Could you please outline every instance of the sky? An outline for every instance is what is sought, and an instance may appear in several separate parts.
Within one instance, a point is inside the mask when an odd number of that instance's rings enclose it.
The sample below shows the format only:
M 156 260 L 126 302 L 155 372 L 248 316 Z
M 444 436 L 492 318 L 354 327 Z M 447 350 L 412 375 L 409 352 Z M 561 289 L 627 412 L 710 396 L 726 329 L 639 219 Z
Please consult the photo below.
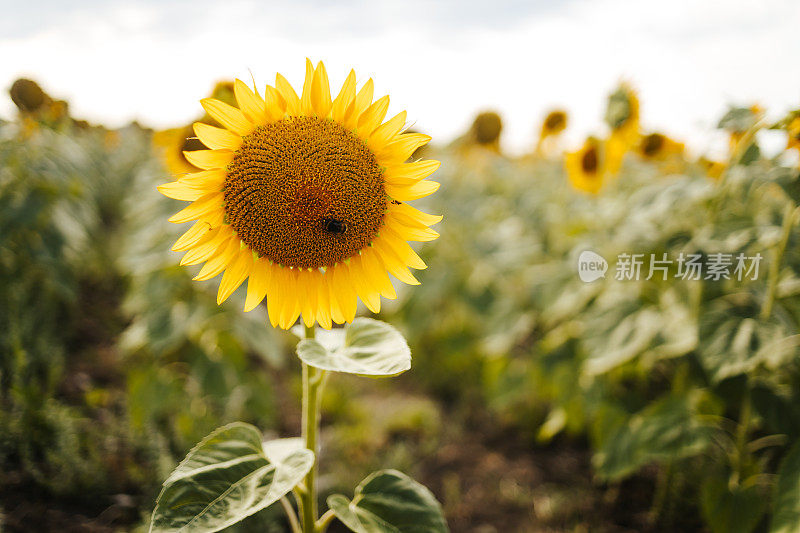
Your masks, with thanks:
M 566 144 L 577 145 L 586 134 L 604 134 L 602 118 L 606 98 L 620 80 L 627 80 L 641 93 L 643 128 L 665 132 L 687 142 L 696 152 L 720 150 L 725 138 L 713 129 L 728 105 L 762 104 L 773 119 L 800 105 L 800 2 L 796 0 L 628 0 L 354 1 L 326 2 L 319 0 L 267 2 L 252 0 L 156 0 L 128 1 L 0 0 L 4 16 L 0 20 L 0 86 L 4 94 L 16 77 L 33 77 L 54 97 L 69 100 L 73 116 L 116 127 L 135 119 L 157 128 L 185 125 L 203 113 L 197 100 L 207 96 L 216 79 L 255 79 L 258 87 L 274 82 L 275 72 L 280 72 L 296 85 L 302 85 L 305 58 L 325 61 L 334 92 L 353 67 L 361 83 L 373 77 L 377 95 L 390 94 L 390 114 L 406 109 L 415 129 L 432 134 L 435 142 L 446 143 L 468 128 L 477 112 L 496 109 L 504 119 L 503 148 L 520 154 L 533 146 L 541 120 L 549 108 L 563 107 L 571 114 Z M 8 118 L 14 113 L 10 99 L 0 94 L 0 116 Z

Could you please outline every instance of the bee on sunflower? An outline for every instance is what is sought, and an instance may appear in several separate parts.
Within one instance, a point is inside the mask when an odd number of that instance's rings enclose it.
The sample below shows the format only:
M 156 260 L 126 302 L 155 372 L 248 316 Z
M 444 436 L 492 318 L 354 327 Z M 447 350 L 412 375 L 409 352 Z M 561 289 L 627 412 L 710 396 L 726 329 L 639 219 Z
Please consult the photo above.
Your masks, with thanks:
M 561 109 L 556 109 L 549 112 L 546 116 L 541 125 L 539 137 L 536 148 L 537 155 L 542 155 L 544 152 L 544 145 L 546 141 L 555 138 L 565 130 L 568 124 L 568 115 L 566 111 Z
M 606 165 L 605 147 L 601 140 L 594 137 L 588 137 L 580 149 L 565 155 L 565 167 L 569 181 L 575 189 L 592 194 L 597 194 L 603 186 L 605 176 L 607 172 Z
M 625 154 L 636 148 L 640 140 L 640 103 L 635 90 L 626 82 L 622 82 L 614 92 L 609 95 L 604 119 L 611 131 L 606 144 L 606 168 L 610 174 L 615 174 L 619 171 Z
M 193 202 L 169 220 L 176 223 L 196 222 L 174 245 L 173 250 L 186 252 L 181 265 L 205 264 L 194 279 L 208 280 L 222 273 L 217 302 L 222 303 L 247 279 L 246 310 L 252 310 L 266 297 L 269 317 L 273 326 L 289 329 L 300 316 L 308 328 L 316 322 L 329 330 L 333 323 L 353 322 L 359 298 L 372 312 L 380 311 L 380 297 L 397 298 L 388 273 L 407 284 L 419 284 L 408 268 L 423 269 L 427 267 L 406 241 L 431 241 L 439 234 L 429 227 L 442 219 L 422 212 L 407 203 L 436 192 L 440 184 L 426 179 L 440 166 L 437 160 L 406 161 L 413 152 L 431 139 L 427 135 L 403 132 L 407 112 L 401 112 L 384 122 L 390 100 L 387 95 L 373 102 L 373 83 L 370 78 L 357 92 L 355 73 L 351 71 L 337 96 L 332 100 L 325 66 L 308 61 L 301 95 L 278 73 L 275 86 L 267 86 L 263 97 L 238 79 L 233 84 L 238 108 L 212 97 L 200 101 L 206 111 L 222 128 L 196 121 L 193 132 L 208 149 L 182 152 L 189 163 L 201 169 L 158 188 L 164 196 Z

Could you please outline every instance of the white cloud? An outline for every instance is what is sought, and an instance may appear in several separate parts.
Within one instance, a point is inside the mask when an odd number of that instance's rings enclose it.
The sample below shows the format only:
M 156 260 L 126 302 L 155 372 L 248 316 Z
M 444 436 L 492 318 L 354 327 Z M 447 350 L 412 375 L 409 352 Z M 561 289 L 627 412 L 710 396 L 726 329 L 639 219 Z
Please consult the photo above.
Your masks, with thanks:
M 499 3 L 493 11 L 475 2 L 460 9 L 458 2 L 430 7 L 425 1 L 353 3 L 343 5 L 282 3 L 268 6 L 256 1 L 241 0 L 219 4 L 103 4 L 65 12 L 36 30 L 0 40 L 0 85 L 7 86 L 21 74 L 40 80 L 52 95 L 70 100 L 74 115 L 117 126 L 135 118 L 160 127 L 186 122 L 199 113 L 198 99 L 204 97 L 216 79 L 236 76 L 249 80 L 251 70 L 261 86 L 279 70 L 297 84 L 303 78 L 305 56 L 326 60 L 334 83 L 340 83 L 352 65 L 362 79 L 375 77 L 377 91 L 392 94 L 392 110 L 408 109 L 411 120 L 438 140 L 449 140 L 468 126 L 474 113 L 487 107 L 499 110 L 506 120 L 506 145 L 519 152 L 532 144 L 538 122 L 551 104 L 565 106 L 573 117 L 570 139 L 574 144 L 589 131 L 600 131 L 605 96 L 622 77 L 631 80 L 641 91 L 644 124 L 686 138 L 698 149 L 714 148 L 712 128 L 728 102 L 743 103 L 758 101 L 777 115 L 800 104 L 800 69 L 795 68 L 800 46 L 796 33 L 800 4 L 791 0 L 766 0 L 756 4 L 742 0 L 697 2 L 688 0 L 670 2 L 615 0 L 579 0 L 559 7 L 538 5 L 523 12 L 521 3 Z M 11 114 L 10 102 L 3 100 L 0 113 Z

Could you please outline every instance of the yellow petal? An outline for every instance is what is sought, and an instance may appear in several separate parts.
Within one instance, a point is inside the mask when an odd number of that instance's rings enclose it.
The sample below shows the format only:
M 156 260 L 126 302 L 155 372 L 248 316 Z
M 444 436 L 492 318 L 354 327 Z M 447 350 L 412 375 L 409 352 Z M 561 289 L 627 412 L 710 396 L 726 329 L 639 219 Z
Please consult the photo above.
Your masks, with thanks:
M 357 133 L 362 138 L 366 140 L 381 123 L 385 117 L 390 101 L 389 96 L 384 96 L 369 106 L 359 118 L 357 124 Z
M 284 303 L 286 284 L 284 280 L 285 276 L 285 268 L 271 264 L 270 267 L 270 273 L 268 277 L 268 286 L 269 286 L 267 299 L 268 315 L 271 323 L 273 327 L 278 327 L 280 320 L 281 309 Z
M 271 86 L 267 85 L 265 91 L 265 96 L 266 116 L 269 121 L 276 121 L 283 118 L 286 108 L 286 101 L 278 90 Z
M 430 226 L 436 224 L 441 221 L 443 217 L 440 215 L 432 215 L 423 212 L 405 203 L 395 203 L 391 202 L 388 209 L 395 215 L 399 217 L 404 217 L 408 219 L 409 223 L 418 222 L 426 226 Z
M 199 150 L 195 151 L 183 151 L 184 156 L 188 162 L 197 167 L 205 170 L 224 169 L 233 160 L 234 152 L 230 150 Z
M 289 82 L 279 72 L 276 76 L 276 88 L 280 93 L 286 104 L 286 112 L 292 116 L 300 116 L 301 112 L 301 103 L 299 98 Z
M 259 258 L 252 267 L 248 282 L 247 291 L 247 295 L 244 309 L 246 312 L 251 310 L 258 306 L 267 294 L 269 283 L 269 277 L 271 272 L 271 268 L 268 260 L 264 258 Z
M 327 291 L 330 308 L 331 320 L 336 323 L 340 324 L 345 323 L 344 316 L 338 303 L 338 301 L 332 286 L 333 284 L 333 278 L 332 269 L 327 269 L 322 278 L 322 290 L 323 292 Z
M 300 98 L 301 102 L 301 114 L 306 115 L 313 115 L 313 109 L 311 101 L 311 88 L 313 83 L 314 73 L 314 68 L 310 59 L 306 58 L 306 72 L 304 80 L 302 93 Z
M 222 204 L 224 200 L 224 195 L 221 191 L 205 195 L 168 219 L 170 222 L 181 223 L 196 219 L 205 214 L 213 210 L 222 209 Z
M 353 321 L 357 308 L 357 298 L 355 290 L 349 276 L 349 271 L 345 263 L 339 263 L 329 270 L 332 275 L 331 284 L 332 292 L 335 297 L 339 307 L 343 320 L 349 323 Z
M 391 140 L 400 130 L 405 124 L 407 117 L 406 111 L 402 111 L 380 126 L 371 134 L 367 142 L 368 147 L 372 150 L 375 151 L 381 148 Z
M 157 190 L 163 195 L 173 199 L 188 201 L 194 201 L 208 193 L 202 190 L 194 189 L 177 181 L 157 186 Z
M 320 326 L 326 329 L 332 328 L 331 320 L 330 297 L 329 289 L 323 281 L 323 274 L 317 269 L 313 269 L 309 278 L 311 289 L 315 295 L 316 307 L 316 319 Z
M 234 92 L 236 100 L 242 112 L 249 121 L 255 125 L 262 124 L 266 121 L 265 103 L 260 97 L 255 94 L 251 90 L 243 81 L 236 79 L 234 83 Z
M 363 269 L 360 255 L 356 255 L 351 257 L 348 265 L 350 278 L 356 290 L 358 296 L 373 313 L 380 313 L 380 300 L 379 293 L 375 290 L 371 288 L 366 275 Z
M 355 129 L 358 123 L 358 119 L 363 112 L 372 102 L 374 87 L 374 81 L 370 78 L 356 95 L 355 99 L 349 104 L 345 112 L 344 126 L 348 129 Z
M 311 101 L 312 107 L 317 116 L 321 118 L 326 118 L 330 112 L 332 106 L 329 82 L 327 73 L 323 63 L 320 60 L 315 71 L 311 91 Z
M 238 109 L 218 100 L 211 98 L 207 98 L 200 101 L 201 105 L 208 113 L 213 118 L 226 128 L 241 136 L 251 133 L 254 128 L 253 124 L 247 120 L 243 113 Z
M 355 98 L 356 78 L 355 71 L 351 69 L 339 93 L 333 102 L 332 107 L 332 118 L 338 122 L 343 122 L 345 117 L 345 113 L 348 107 Z
M 393 213 L 389 212 L 386 216 L 387 223 L 391 223 L 393 228 L 403 240 L 425 242 L 434 240 L 439 237 L 438 232 L 426 227 L 419 225 L 410 226 L 402 223 Z
M 218 290 L 217 303 L 219 305 L 225 301 L 244 281 L 250 273 L 253 265 L 252 251 L 248 248 L 242 248 L 238 253 L 225 271 Z
M 434 160 L 421 160 L 416 162 L 406 163 L 402 163 L 386 167 L 384 177 L 386 181 L 396 186 L 406 186 L 411 185 L 429 176 L 439 168 L 441 162 Z
M 373 242 L 373 248 L 379 256 L 388 271 L 399 280 L 410 285 L 420 285 L 419 281 L 413 276 L 407 268 L 404 261 L 401 260 L 391 248 L 382 243 L 379 243 L 377 240 Z
M 419 133 L 407 133 L 396 136 L 394 140 L 386 145 L 380 150 L 376 152 L 376 157 L 381 164 L 386 167 L 405 162 L 417 149 L 430 141 L 431 137 L 427 135 Z
M 211 255 L 207 260 L 206 264 L 202 267 L 200 272 L 192 279 L 196 281 L 204 281 L 213 278 L 224 270 L 227 266 L 233 262 L 240 248 L 239 240 L 235 237 L 231 237 L 225 244 L 225 246 L 218 248 L 217 253 Z
M 301 296 L 299 293 L 299 273 L 296 269 L 284 268 L 286 272 L 284 278 L 286 283 L 285 296 L 281 312 L 280 324 L 283 329 L 288 329 L 293 326 L 300 314 L 301 309 L 300 300 Z
M 183 184 L 193 188 L 212 190 L 221 189 L 226 178 L 226 174 L 225 170 L 219 169 L 207 170 L 198 172 L 194 172 L 181 177 L 178 181 Z
M 188 251 L 183 257 L 180 262 L 180 266 L 193 265 L 198 264 L 205 261 L 218 254 L 220 250 L 224 250 L 230 239 L 234 238 L 231 232 L 221 228 L 214 237 L 202 243 L 197 245 Z
M 380 229 L 380 234 L 376 240 L 385 242 L 385 244 L 392 248 L 400 259 L 407 265 L 412 268 L 419 270 L 427 268 L 427 266 L 406 241 L 401 238 L 391 227 L 385 225 Z
M 395 299 L 397 295 L 390 279 L 387 274 L 385 266 L 378 255 L 372 247 L 367 247 L 361 251 L 362 263 L 362 267 L 370 282 L 379 292 L 383 296 L 389 299 Z
M 410 201 L 425 197 L 437 191 L 441 185 L 437 182 L 426 180 L 422 180 L 412 185 L 405 187 L 397 187 L 389 183 L 385 183 L 385 189 L 388 195 L 396 200 L 403 201 Z
M 194 122 L 193 127 L 194 131 L 199 140 L 210 149 L 226 149 L 235 151 L 242 145 L 242 137 L 226 129 L 219 128 L 200 122 Z
M 174 251 L 181 251 L 192 247 L 196 244 L 202 243 L 203 239 L 209 240 L 215 233 L 215 229 L 212 229 L 210 225 L 204 221 L 197 221 L 192 227 L 181 236 L 171 248 Z
M 302 299 L 301 304 L 301 313 L 303 322 L 306 327 L 312 327 L 315 323 L 317 313 L 318 295 L 314 282 L 313 271 L 303 270 L 298 273 L 298 279 L 299 291 Z

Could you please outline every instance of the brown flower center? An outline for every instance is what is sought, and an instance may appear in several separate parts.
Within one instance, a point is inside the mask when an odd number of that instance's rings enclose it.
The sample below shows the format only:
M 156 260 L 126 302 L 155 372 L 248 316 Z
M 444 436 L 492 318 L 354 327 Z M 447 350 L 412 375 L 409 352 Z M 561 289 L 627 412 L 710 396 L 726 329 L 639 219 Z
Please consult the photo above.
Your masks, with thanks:
M 291 117 L 258 128 L 243 138 L 243 143 L 228 167 L 224 195 L 228 221 L 244 243 L 261 256 L 281 265 L 302 268 L 329 267 L 354 255 L 372 241 L 382 225 L 386 206 L 383 172 L 372 152 L 360 138 L 337 123 L 313 117 Z
M 598 166 L 598 155 L 596 147 L 591 147 L 586 149 L 581 158 L 581 166 L 583 171 L 588 174 L 593 174 L 597 172 Z

